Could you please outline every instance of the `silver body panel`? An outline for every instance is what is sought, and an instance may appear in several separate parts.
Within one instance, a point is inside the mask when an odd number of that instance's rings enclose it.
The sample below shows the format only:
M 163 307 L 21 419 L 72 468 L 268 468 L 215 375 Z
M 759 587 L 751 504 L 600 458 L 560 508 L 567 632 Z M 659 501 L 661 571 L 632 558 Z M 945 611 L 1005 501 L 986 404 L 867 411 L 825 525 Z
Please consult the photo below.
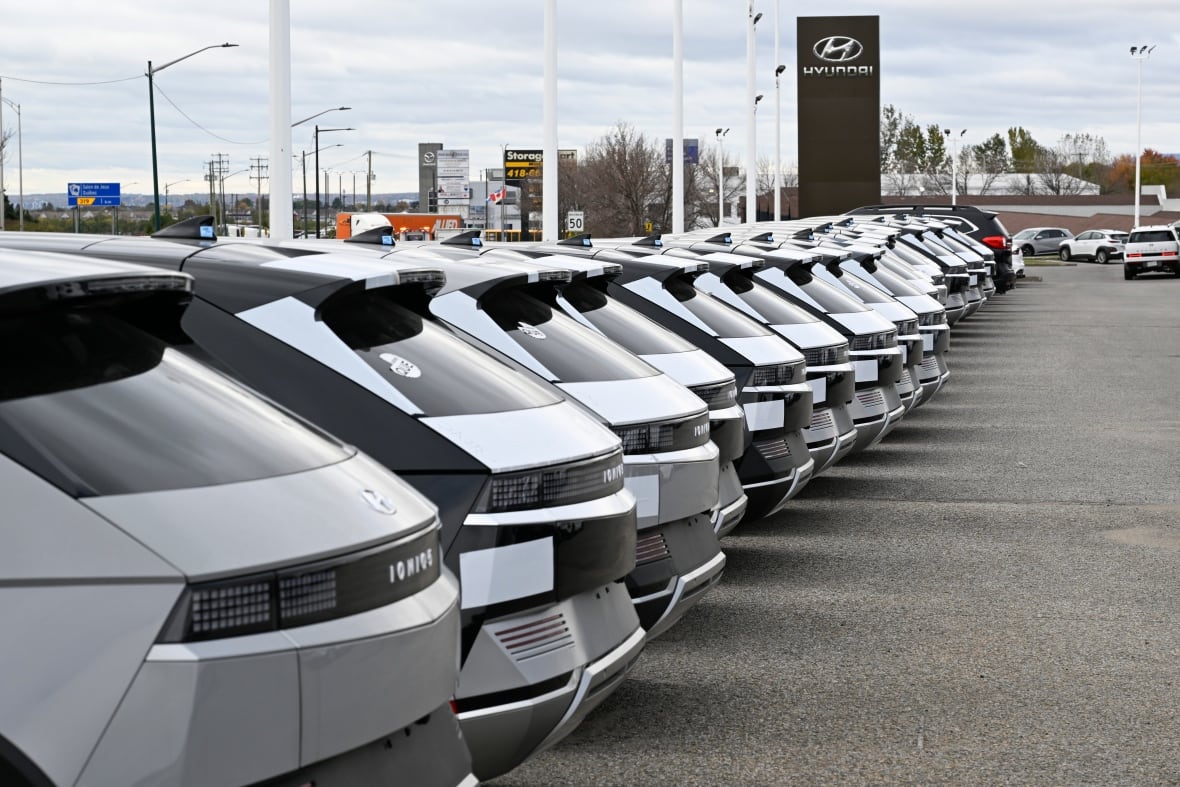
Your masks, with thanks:
M 270 569 L 291 562 L 306 562 L 340 553 L 346 547 L 355 551 L 386 541 L 399 534 L 418 530 L 436 518 L 435 507 L 408 485 L 365 455 L 332 466 L 281 477 L 211 487 L 89 498 L 83 503 L 112 521 L 149 548 L 171 560 L 192 581 Z M 369 488 L 398 503 L 397 517 L 377 516 L 360 492 Z
M 618 444 L 617 436 L 585 413 L 583 409 L 566 400 L 549 406 L 503 412 L 427 417 L 421 421 L 460 447 L 495 472 L 510 472 L 514 470 L 560 464 L 605 454 L 615 450 Z M 527 436 L 544 436 L 544 439 L 526 439 Z

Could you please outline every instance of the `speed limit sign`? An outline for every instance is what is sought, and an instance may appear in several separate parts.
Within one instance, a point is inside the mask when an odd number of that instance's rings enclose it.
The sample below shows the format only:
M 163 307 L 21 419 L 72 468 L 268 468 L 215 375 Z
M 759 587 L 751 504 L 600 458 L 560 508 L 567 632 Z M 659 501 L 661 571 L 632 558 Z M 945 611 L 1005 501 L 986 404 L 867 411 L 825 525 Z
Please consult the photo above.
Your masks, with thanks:
M 584 231 L 584 211 L 569 211 L 567 214 L 567 231 L 580 233 Z

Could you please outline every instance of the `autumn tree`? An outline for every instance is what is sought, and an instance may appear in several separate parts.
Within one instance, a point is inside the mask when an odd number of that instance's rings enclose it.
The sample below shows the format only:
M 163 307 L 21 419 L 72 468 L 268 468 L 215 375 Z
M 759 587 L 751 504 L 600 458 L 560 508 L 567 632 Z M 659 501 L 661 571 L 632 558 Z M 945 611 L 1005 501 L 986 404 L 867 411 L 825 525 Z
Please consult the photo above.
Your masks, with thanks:
M 1150 148 L 1146 148 L 1140 160 L 1140 185 L 1164 185 L 1170 194 L 1180 193 L 1180 161 L 1174 156 L 1162 154 Z M 1106 181 L 1107 188 L 1114 193 L 1134 193 L 1135 159 L 1130 153 L 1116 157 L 1110 167 Z

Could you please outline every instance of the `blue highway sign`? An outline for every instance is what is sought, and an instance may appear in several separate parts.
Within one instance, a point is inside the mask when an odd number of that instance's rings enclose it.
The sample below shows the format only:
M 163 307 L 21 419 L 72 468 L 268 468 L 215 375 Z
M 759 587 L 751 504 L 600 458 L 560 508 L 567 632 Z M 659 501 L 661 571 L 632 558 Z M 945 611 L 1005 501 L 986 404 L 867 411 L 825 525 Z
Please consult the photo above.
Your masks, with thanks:
M 120 183 L 76 183 L 70 182 L 67 193 L 69 207 L 87 206 L 102 207 L 120 206 Z

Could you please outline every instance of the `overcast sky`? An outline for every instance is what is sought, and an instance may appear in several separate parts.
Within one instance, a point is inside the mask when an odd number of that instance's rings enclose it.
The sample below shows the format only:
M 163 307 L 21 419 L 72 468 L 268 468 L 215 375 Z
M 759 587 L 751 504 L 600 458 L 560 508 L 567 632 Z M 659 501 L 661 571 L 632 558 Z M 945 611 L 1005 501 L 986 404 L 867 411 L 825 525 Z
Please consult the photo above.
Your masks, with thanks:
M 1042 144 L 1052 145 L 1066 132 L 1103 136 L 1112 154 L 1135 151 L 1137 62 L 1129 56 L 1130 45 L 1158 45 L 1143 65 L 1142 144 L 1166 152 L 1180 152 L 1180 0 L 995 0 L 968 2 L 917 0 L 831 0 L 821 3 L 757 0 L 757 92 L 765 94 L 757 116 L 758 153 L 773 159 L 775 147 L 775 15 L 779 17 L 779 62 L 789 65 L 781 85 L 783 163 L 795 163 L 795 25 L 797 16 L 879 15 L 881 36 L 881 99 L 919 121 L 965 130 L 964 144 L 1022 125 Z M 16 130 L 14 103 L 21 106 L 24 193 L 62 193 L 70 181 L 121 182 L 125 194 L 152 192 L 146 62 L 160 65 L 207 45 L 233 41 L 238 48 L 209 50 L 156 74 L 156 114 L 160 180 L 173 194 L 202 191 L 205 163 L 219 153 L 229 157 L 229 171 L 248 170 L 254 158 L 268 156 L 268 1 L 252 0 L 152 3 L 111 0 L 97 3 L 0 0 L 0 84 L 5 128 Z M 500 162 L 501 147 L 542 148 L 543 0 L 398 2 L 294 0 L 291 4 L 292 121 L 338 105 L 353 107 L 317 119 L 325 127 L 352 126 L 356 131 L 322 134 L 320 164 L 342 174 L 346 192 L 371 150 L 375 192 L 417 191 L 416 145 L 423 141 L 471 151 L 472 180 Z M 559 147 L 581 149 L 622 120 L 656 140 L 671 136 L 671 0 L 561 1 L 557 6 Z M 716 126 L 731 127 L 724 150 L 744 159 L 746 119 L 746 4 L 743 0 L 684 0 L 684 134 L 713 146 Z M 5 164 L 4 180 L 11 199 L 19 191 L 15 143 Z M 293 152 L 314 151 L 311 123 L 293 129 Z M 254 192 L 245 172 L 226 180 L 226 191 Z M 302 193 L 300 163 L 294 163 L 294 193 Z

